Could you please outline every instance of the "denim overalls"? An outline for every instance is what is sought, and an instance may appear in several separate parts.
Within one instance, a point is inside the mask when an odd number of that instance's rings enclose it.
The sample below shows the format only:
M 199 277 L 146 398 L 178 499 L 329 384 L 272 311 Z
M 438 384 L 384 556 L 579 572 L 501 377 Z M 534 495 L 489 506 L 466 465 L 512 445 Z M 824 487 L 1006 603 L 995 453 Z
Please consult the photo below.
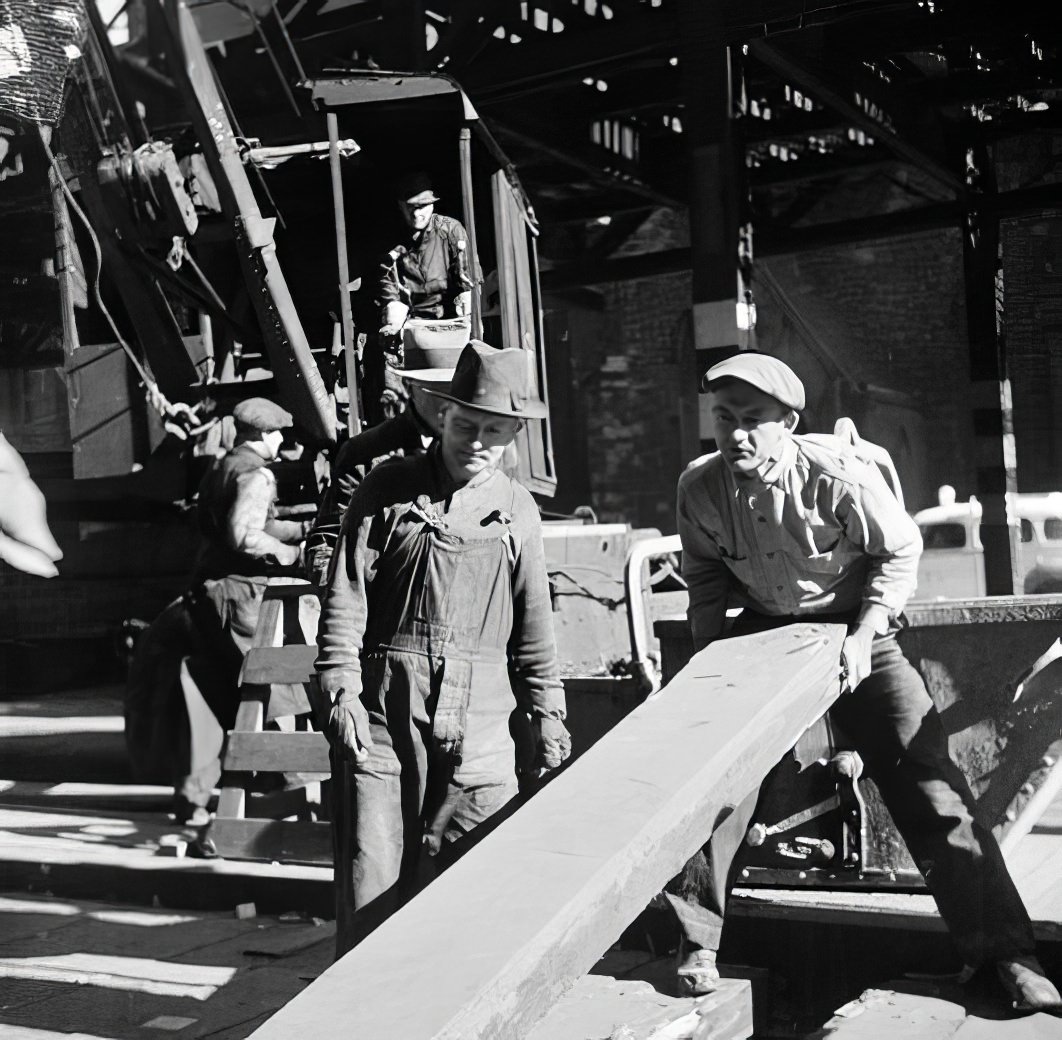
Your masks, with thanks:
M 360 908 L 387 892 L 391 904 L 415 887 L 422 849 L 432 856 L 496 812 L 516 794 L 514 747 L 508 723 L 516 705 L 508 674 L 507 647 L 513 624 L 512 575 L 517 552 L 509 514 L 495 508 L 457 534 L 423 495 L 395 519 L 378 560 L 372 584 L 362 655 L 362 700 L 370 715 L 373 745 L 366 760 L 355 767 L 356 815 L 355 907 Z

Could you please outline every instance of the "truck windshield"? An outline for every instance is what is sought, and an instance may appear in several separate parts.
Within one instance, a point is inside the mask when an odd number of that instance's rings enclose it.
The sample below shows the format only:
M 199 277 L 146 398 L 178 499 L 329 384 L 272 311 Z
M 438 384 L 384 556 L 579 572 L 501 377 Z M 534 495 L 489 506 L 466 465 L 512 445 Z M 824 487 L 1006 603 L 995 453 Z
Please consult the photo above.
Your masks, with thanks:
M 924 524 L 921 528 L 924 549 L 953 549 L 964 548 L 966 544 L 966 530 L 964 525 L 959 523 Z

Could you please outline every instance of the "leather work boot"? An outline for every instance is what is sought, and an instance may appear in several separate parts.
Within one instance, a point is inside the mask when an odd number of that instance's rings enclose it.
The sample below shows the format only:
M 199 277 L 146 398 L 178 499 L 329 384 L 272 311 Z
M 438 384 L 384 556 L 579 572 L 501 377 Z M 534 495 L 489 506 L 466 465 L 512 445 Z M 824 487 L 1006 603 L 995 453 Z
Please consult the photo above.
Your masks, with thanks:
M 996 965 L 998 976 L 1012 1003 L 1013 1008 L 1020 1012 L 1046 1012 L 1056 1014 L 1062 1013 L 1062 995 L 1048 978 L 1036 957 L 1031 955 L 998 961 Z
M 680 996 L 701 996 L 712 992 L 719 987 L 720 977 L 716 964 L 716 951 L 704 949 L 691 949 L 683 959 L 684 950 L 680 948 L 679 956 L 680 960 L 676 973 L 677 989 Z

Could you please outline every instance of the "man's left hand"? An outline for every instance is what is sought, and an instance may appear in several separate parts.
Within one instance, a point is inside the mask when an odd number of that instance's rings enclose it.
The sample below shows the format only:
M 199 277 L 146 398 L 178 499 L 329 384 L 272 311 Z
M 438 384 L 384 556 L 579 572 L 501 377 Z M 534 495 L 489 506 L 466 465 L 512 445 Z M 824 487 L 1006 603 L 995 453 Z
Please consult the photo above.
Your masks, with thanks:
M 855 691 L 863 680 L 870 674 L 872 646 L 875 633 L 872 627 L 864 625 L 856 625 L 845 638 L 842 648 L 841 657 L 845 672 L 844 684 L 849 691 Z
M 531 721 L 535 746 L 535 755 L 534 768 L 539 777 L 557 768 L 571 755 L 571 737 L 562 720 L 534 716 Z

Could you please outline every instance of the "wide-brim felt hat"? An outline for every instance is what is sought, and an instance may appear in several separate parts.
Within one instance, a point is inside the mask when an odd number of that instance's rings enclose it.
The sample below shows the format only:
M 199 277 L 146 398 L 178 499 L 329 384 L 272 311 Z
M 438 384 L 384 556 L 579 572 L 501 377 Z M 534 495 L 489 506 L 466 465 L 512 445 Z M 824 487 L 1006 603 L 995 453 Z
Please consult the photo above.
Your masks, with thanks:
M 413 318 L 407 321 L 402 330 L 403 344 L 403 364 L 401 368 L 390 367 L 399 378 L 441 384 L 450 382 L 453 378 L 459 358 L 470 338 L 470 321 L 466 318 L 434 320 Z
M 440 201 L 440 199 L 433 190 L 430 178 L 427 174 L 421 171 L 416 171 L 398 179 L 395 188 L 395 197 L 411 206 L 419 206 Z
M 541 419 L 548 415 L 547 405 L 535 396 L 532 386 L 528 352 L 518 348 L 497 349 L 473 338 L 461 353 L 448 392 L 426 388 L 426 392 L 441 400 L 449 401 L 470 409 L 500 416 L 524 419 Z

